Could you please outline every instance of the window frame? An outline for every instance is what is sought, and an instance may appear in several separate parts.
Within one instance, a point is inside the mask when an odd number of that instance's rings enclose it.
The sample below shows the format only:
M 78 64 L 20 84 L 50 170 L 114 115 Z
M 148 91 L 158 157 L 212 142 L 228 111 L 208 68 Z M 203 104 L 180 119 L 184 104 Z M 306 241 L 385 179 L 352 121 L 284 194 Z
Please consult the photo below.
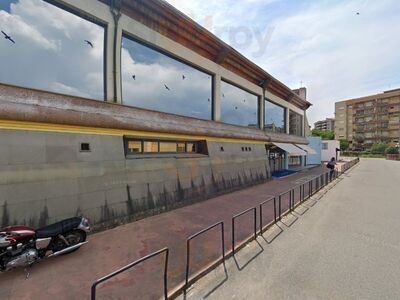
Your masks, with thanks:
M 173 139 L 161 138 L 159 139 L 155 138 L 124 136 L 123 137 L 124 153 L 126 159 L 133 158 L 160 157 L 166 155 L 166 157 L 173 155 L 174 156 L 180 156 L 184 157 L 189 155 L 204 156 L 208 156 L 208 151 L 207 146 L 200 152 L 199 148 L 199 144 L 203 142 L 206 146 L 206 140 L 195 140 L 187 139 L 189 140 L 179 139 Z M 164 143 L 175 143 L 176 147 L 176 152 L 160 152 L 160 143 Z M 130 141 L 137 141 L 141 142 L 141 152 L 134 153 L 130 153 L 128 146 Z M 144 143 L 147 142 L 157 142 L 157 152 L 145 152 Z M 185 152 L 178 152 L 178 143 L 185 143 Z M 188 152 L 188 144 L 192 142 L 195 146 L 195 152 Z
M 288 134 L 290 135 L 303 137 L 304 135 L 304 119 L 305 121 L 304 115 L 298 113 L 291 109 L 289 109 L 289 121 L 288 119 L 289 125 L 289 129 Z M 300 116 L 301 120 L 300 125 L 301 123 L 300 133 L 301 131 L 300 135 L 294 134 L 290 132 L 290 113 L 296 114 L 296 115 Z
M 236 83 L 226 78 L 221 76 L 220 83 L 220 96 L 222 95 L 222 82 L 224 82 L 233 86 L 250 94 L 257 97 L 257 125 L 256 129 L 261 129 L 260 118 L 260 101 L 263 97 L 253 92 L 248 89 L 243 87 Z M 220 119 L 220 123 L 226 124 L 229 125 L 238 126 L 244 128 L 255 128 L 253 127 L 236 124 L 229 123 L 222 121 L 222 104 L 221 106 L 222 101 L 222 97 L 220 97 Z
M 91 100 L 98 101 L 106 102 L 107 100 L 107 63 L 107 51 L 108 33 L 107 35 L 108 28 L 108 24 L 106 21 L 99 18 L 93 15 L 83 11 L 76 7 L 71 6 L 61 3 L 56 0 L 40 0 L 50 5 L 52 5 L 68 13 L 70 13 L 77 17 L 78 17 L 103 28 L 104 32 L 103 43 L 103 66 L 102 70 L 103 74 L 103 99 L 89 98 L 82 96 L 59 92 L 55 92 L 50 90 L 43 89 L 35 87 L 31 87 L 18 85 L 14 83 L 6 83 L 0 82 L 0 83 L 12 85 L 33 90 L 42 91 L 47 92 L 53 94 L 66 95 L 64 96 L 74 97 Z
M 153 111 L 160 113 L 169 114 L 182 117 L 186 117 L 195 119 L 199 120 L 210 121 L 214 121 L 215 99 L 214 95 L 215 87 L 215 78 L 216 74 L 212 73 L 208 70 L 183 59 L 149 42 L 144 40 L 136 35 L 130 32 L 125 29 L 122 29 L 121 37 L 120 41 L 119 58 L 120 56 L 119 62 L 120 74 L 120 90 L 121 104 L 126 106 Z M 124 37 L 130 40 L 150 49 L 166 56 L 176 61 L 194 69 L 201 72 L 206 74 L 211 77 L 211 91 L 210 102 L 211 114 L 209 119 L 198 118 L 191 116 L 187 116 L 174 113 L 166 112 L 145 108 L 124 104 L 123 94 L 122 65 L 122 42 Z
M 266 107 L 265 102 L 267 102 L 267 101 L 273 104 L 282 108 L 283 108 L 284 120 L 284 125 L 283 132 L 280 133 L 282 134 L 286 134 L 287 132 L 287 112 L 288 108 L 275 102 L 271 100 L 266 97 L 264 99 L 264 113 L 263 118 L 264 128 L 262 129 L 266 130 L 265 126 L 266 124 Z M 275 133 L 277 133 L 276 131 Z

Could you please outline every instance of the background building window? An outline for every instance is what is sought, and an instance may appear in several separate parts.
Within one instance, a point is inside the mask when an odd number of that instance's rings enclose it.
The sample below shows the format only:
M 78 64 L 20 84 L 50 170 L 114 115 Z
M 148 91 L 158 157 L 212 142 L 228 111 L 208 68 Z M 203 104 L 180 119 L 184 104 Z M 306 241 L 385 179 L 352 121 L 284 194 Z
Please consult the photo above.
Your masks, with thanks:
M 282 107 L 274 103 L 267 100 L 265 102 L 265 129 L 268 131 L 274 132 L 285 133 L 286 132 L 285 119 L 285 108 Z
M 242 89 L 224 81 L 221 81 L 221 121 L 226 123 L 244 126 L 253 127 L 258 127 L 258 96 L 250 93 Z
M 303 117 L 299 114 L 296 113 L 292 111 L 290 111 L 289 114 L 289 133 L 293 135 L 302 136 L 303 121 Z
M 122 88 L 123 104 L 163 112 L 203 119 L 211 119 L 212 115 L 212 76 L 188 65 L 174 59 L 162 53 L 125 36 L 123 36 L 122 41 L 121 58 Z
M 328 148 L 328 143 L 324 142 L 322 144 L 322 150 L 327 150 Z
M 67 11 L 41 0 L 26 0 L 22 1 L 8 0 L 1 0 L 0 5 L 0 27 L 11 39 L 5 39 L 1 33 L 0 48 L 0 82 L 44 90 L 96 99 L 104 101 L 104 75 L 103 71 L 104 51 L 104 41 L 105 31 L 103 27 L 79 17 Z

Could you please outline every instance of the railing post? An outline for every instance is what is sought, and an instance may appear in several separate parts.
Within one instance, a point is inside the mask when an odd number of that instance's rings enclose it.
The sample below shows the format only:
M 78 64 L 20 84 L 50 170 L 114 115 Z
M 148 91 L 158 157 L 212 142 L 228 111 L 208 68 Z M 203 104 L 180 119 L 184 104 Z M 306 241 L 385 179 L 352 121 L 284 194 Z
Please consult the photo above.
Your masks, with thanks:
M 279 195 L 279 204 L 278 202 L 279 210 L 279 215 L 278 219 L 281 220 L 281 195 Z

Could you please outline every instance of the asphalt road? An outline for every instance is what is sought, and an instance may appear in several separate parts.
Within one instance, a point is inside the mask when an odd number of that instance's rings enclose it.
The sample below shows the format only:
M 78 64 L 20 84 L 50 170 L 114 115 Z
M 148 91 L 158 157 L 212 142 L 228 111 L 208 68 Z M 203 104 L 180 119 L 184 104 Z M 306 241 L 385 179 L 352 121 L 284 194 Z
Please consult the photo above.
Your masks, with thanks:
M 186 299 L 400 299 L 400 163 L 381 159 L 365 159 L 351 170 L 314 205 L 302 215 L 298 214 L 283 222 L 295 221 L 290 227 L 282 223 L 277 227 L 246 247 L 236 255 L 236 261 L 230 258 L 226 263 L 226 270 L 221 266 L 196 283 L 189 289 Z M 283 230 L 271 243 L 271 238 L 282 229 Z

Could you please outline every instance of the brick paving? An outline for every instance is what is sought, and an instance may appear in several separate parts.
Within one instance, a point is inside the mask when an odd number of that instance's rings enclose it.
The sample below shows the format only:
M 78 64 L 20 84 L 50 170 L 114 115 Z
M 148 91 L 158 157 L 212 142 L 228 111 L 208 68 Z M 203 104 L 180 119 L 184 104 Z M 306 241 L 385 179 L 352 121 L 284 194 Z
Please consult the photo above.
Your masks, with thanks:
M 0 275 L 1 299 L 89 299 L 91 284 L 97 279 L 156 250 L 168 246 L 170 250 L 168 280 L 169 290 L 173 289 L 184 282 L 186 261 L 186 239 L 191 235 L 219 221 L 225 221 L 225 250 L 231 250 L 231 220 L 232 216 L 248 208 L 256 206 L 266 200 L 327 171 L 326 167 L 322 166 L 306 170 L 284 178 L 275 179 L 263 184 L 220 196 L 212 199 L 128 224 L 103 232 L 91 235 L 88 244 L 72 254 L 45 261 L 32 267 L 29 279 L 25 280 L 24 270 L 18 269 Z M 157 257 L 99 286 L 97 299 L 156 299 L 161 297 L 163 292 L 162 277 L 162 257 Z M 220 255 L 220 233 L 216 229 L 196 239 L 191 244 L 194 253 L 191 257 L 191 274 L 194 274 Z M 251 235 L 252 227 L 252 214 L 247 214 L 237 219 L 238 229 L 236 240 L 240 242 Z M 263 219 L 264 225 L 273 220 L 273 202 L 268 202 L 263 209 L 265 213 Z M 284 198 L 281 203 L 288 203 L 288 198 Z

